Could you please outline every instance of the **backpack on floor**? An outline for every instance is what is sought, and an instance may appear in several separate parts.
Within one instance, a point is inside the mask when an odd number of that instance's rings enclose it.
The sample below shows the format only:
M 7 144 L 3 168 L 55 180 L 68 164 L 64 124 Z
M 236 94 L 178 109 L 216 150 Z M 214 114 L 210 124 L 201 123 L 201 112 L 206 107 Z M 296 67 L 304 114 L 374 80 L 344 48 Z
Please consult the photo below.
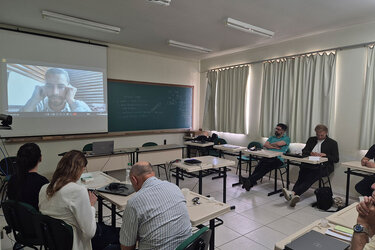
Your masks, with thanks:
M 316 189 L 314 192 L 316 196 L 317 200 L 317 208 L 318 208 L 322 210 L 327 211 L 333 204 L 334 203 L 333 196 L 331 188 L 327 187 L 323 187 Z

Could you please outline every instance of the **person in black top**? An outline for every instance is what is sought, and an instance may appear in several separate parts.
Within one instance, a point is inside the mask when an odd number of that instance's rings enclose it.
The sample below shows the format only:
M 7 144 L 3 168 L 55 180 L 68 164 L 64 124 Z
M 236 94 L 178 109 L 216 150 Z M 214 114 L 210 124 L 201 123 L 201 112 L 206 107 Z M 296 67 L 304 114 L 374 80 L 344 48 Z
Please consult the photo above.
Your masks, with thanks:
M 375 174 L 373 175 L 367 176 L 359 182 L 356 184 L 355 188 L 357 192 L 364 196 L 371 196 L 373 191 L 374 190 L 370 187 L 375 183 Z M 366 154 L 361 160 L 361 165 L 364 166 L 371 168 L 375 168 L 375 163 L 369 160 L 374 159 L 375 159 L 375 144 L 371 146 L 371 147 Z
M 37 173 L 39 163 L 41 162 L 41 151 L 38 145 L 34 143 L 26 143 L 20 147 L 17 153 L 15 174 L 11 176 L 8 184 L 7 193 L 9 199 L 23 202 L 27 203 L 31 205 L 38 210 L 39 196 L 39 192 L 42 186 L 50 182 L 44 177 Z
M 305 156 L 315 156 L 324 157 L 329 160 L 323 164 L 324 168 L 322 168 L 321 174 L 319 167 L 313 166 L 307 163 L 303 163 L 300 167 L 298 178 L 291 192 L 285 188 L 282 189 L 284 196 L 284 198 L 288 201 L 290 206 L 293 207 L 300 201 L 300 196 L 310 188 L 314 183 L 320 179 L 320 174 L 323 176 L 327 176 L 334 171 L 334 163 L 337 163 L 339 160 L 339 154 L 338 145 L 336 141 L 328 137 L 328 128 L 324 125 L 320 124 L 315 127 L 316 136 L 310 137 L 307 142 L 305 147 L 302 150 L 302 154 Z

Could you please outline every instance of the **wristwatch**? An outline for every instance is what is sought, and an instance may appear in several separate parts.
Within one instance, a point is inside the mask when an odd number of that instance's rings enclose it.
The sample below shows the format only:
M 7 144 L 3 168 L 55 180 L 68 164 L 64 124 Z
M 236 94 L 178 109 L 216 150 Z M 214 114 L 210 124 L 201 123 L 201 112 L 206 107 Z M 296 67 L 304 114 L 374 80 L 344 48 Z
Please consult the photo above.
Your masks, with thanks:
M 355 233 L 367 233 L 365 234 L 369 235 L 369 233 L 367 229 L 362 225 L 361 224 L 357 224 L 353 226 L 353 229 Z

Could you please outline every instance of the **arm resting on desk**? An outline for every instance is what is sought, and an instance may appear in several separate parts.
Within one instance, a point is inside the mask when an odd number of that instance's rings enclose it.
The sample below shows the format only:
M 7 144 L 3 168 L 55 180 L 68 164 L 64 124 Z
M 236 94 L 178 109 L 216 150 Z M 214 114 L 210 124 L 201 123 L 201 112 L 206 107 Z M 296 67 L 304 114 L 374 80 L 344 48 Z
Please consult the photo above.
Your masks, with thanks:
M 375 207 L 372 198 L 368 197 L 365 197 L 365 200 L 358 204 L 356 207 L 358 214 L 357 223 L 362 225 L 369 233 L 353 233 L 351 245 L 351 250 L 374 249 L 375 247 L 375 240 L 374 236 L 375 228 Z M 369 243 L 369 237 L 372 238 Z

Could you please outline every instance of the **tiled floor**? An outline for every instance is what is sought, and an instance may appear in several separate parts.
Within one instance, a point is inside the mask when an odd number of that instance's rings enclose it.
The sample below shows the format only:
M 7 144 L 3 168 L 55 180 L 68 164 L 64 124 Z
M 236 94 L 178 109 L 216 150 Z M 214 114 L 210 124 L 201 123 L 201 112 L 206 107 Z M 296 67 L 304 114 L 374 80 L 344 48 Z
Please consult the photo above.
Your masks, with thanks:
M 222 217 L 224 224 L 216 228 L 215 235 L 215 245 L 217 250 L 248 249 L 258 250 L 274 249 L 275 243 L 316 220 L 328 216 L 330 213 L 320 211 L 315 208 L 311 207 L 311 203 L 315 201 L 315 197 L 311 189 L 301 197 L 301 201 L 293 208 L 289 207 L 285 199 L 277 194 L 272 196 L 267 196 L 267 193 L 273 190 L 273 179 L 269 180 L 266 177 L 263 182 L 254 187 L 248 192 L 243 189 L 239 186 L 232 187 L 232 184 L 239 181 L 233 170 L 228 172 L 227 183 L 227 203 L 236 206 L 236 208 Z M 216 199 L 222 201 L 222 192 L 223 188 L 222 179 L 211 180 L 212 176 L 206 176 L 203 181 L 203 195 L 212 195 Z M 185 187 L 198 193 L 198 179 L 194 178 L 185 178 L 185 180 L 180 182 L 180 188 Z M 6 235 L 2 241 L 2 249 L 12 249 L 11 242 Z M 121 180 L 125 176 L 121 170 L 111 175 Z M 4 217 L 0 216 L 0 226 L 5 226 Z M 119 227 L 121 224 L 121 217 L 117 221 Z M 109 215 L 109 210 L 104 210 L 105 215 Z M 105 218 L 109 224 L 110 218 L 111 217 L 107 216 Z M 176 180 L 172 178 L 173 183 Z M 163 175 L 161 178 L 166 179 Z

